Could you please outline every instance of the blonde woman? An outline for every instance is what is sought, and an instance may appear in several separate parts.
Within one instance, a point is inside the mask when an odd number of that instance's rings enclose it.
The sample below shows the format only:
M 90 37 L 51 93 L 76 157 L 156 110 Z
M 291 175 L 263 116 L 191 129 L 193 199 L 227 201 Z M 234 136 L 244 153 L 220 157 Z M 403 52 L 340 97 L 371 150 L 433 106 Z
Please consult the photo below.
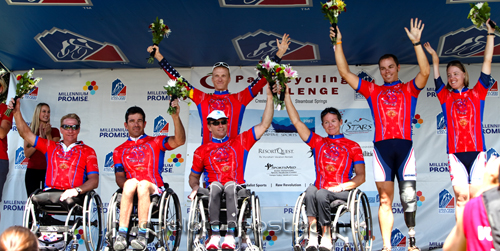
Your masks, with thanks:
M 4 231 L 0 236 L 0 251 L 38 251 L 38 241 L 35 235 L 28 229 L 24 227 L 20 226 L 11 226 Z
M 47 163 L 44 154 L 34 148 L 25 141 L 24 143 L 25 155 L 29 160 L 26 172 L 25 180 L 25 184 L 28 198 L 36 189 L 40 188 L 40 184 L 42 184 L 41 188 L 45 187 L 45 176 Z M 39 103 L 35 109 L 31 125 L 31 131 L 40 137 L 57 142 L 60 140 L 60 133 L 58 129 L 51 127 L 50 120 L 50 108 L 48 104 L 44 103 Z

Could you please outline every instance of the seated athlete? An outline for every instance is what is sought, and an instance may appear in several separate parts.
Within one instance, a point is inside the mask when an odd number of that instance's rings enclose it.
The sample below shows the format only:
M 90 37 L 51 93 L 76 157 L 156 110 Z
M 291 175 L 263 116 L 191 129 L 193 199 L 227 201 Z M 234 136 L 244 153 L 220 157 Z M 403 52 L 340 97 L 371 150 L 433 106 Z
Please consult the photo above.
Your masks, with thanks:
M 147 241 L 145 237 L 147 229 L 148 212 L 150 205 L 150 195 L 161 194 L 165 189 L 161 175 L 166 150 L 172 150 L 184 144 L 186 139 L 183 125 L 179 117 L 180 107 L 177 99 L 171 103 L 173 107 L 177 107 L 177 111 L 172 116 L 175 129 L 175 136 L 162 136 L 152 137 L 145 134 L 144 129 L 146 125 L 145 114 L 141 108 L 136 106 L 131 107 L 126 111 L 124 127 L 129 131 L 129 139 L 114 150 L 113 155 L 116 182 L 119 187 L 123 189 L 120 208 L 120 213 L 119 232 L 113 246 L 114 250 L 123 250 L 128 247 L 127 238 L 126 239 L 135 193 L 138 197 L 138 205 L 139 225 L 138 236 L 129 244 L 135 249 L 144 250 L 147 246 Z
M 24 140 L 41 152 L 46 156 L 47 170 L 45 181 L 45 189 L 46 193 L 40 193 L 33 198 L 34 201 L 45 201 L 49 200 L 54 203 L 61 201 L 66 201 L 69 205 L 74 201 L 73 197 L 78 197 L 82 200 L 85 193 L 98 187 L 99 177 L 99 172 L 96 154 L 92 148 L 77 140 L 80 129 L 81 120 L 75 113 L 65 115 L 61 119 L 60 131 L 63 137 L 62 141 L 56 142 L 42 138 L 34 134 L 24 120 L 20 111 L 20 99 L 18 99 L 14 108 L 11 101 L 9 108 L 13 109 L 14 117 L 19 134 Z
M 324 109 L 321 113 L 321 119 L 323 127 L 328 136 L 322 137 L 311 131 L 301 120 L 298 113 L 291 100 L 288 87 L 287 88 L 285 98 L 285 106 L 291 121 L 303 141 L 310 146 L 313 152 L 316 175 L 316 180 L 313 186 L 307 188 L 305 197 L 306 209 L 309 225 L 309 241 L 305 251 L 314 251 L 318 249 L 317 217 L 319 219 L 319 223 L 322 227 L 322 234 L 321 243 L 319 250 L 324 251 L 332 250 L 330 207 L 331 202 L 338 199 L 347 201 L 350 190 L 360 186 L 365 180 L 365 166 L 362 151 L 359 145 L 355 142 L 346 138 L 340 132 L 340 128 L 342 124 L 342 117 L 340 113 L 337 109 L 331 107 Z M 352 175 L 353 171 L 356 175 L 353 179 Z
M 193 189 L 188 198 L 192 199 L 198 193 L 200 176 L 204 173 L 206 184 L 210 192 L 209 205 L 209 215 L 212 235 L 206 248 L 209 250 L 219 249 L 220 237 L 220 223 L 219 219 L 221 196 L 225 191 L 227 211 L 227 219 L 228 229 L 222 245 L 222 249 L 235 249 L 234 231 L 235 232 L 237 217 L 237 191 L 241 189 L 243 184 L 245 183 L 244 176 L 246 161 L 246 157 L 251 148 L 262 136 L 271 124 L 274 111 L 273 106 L 273 97 L 269 87 L 267 89 L 267 103 L 263 114 L 261 123 L 242 133 L 232 138 L 228 138 L 228 118 L 224 112 L 219 110 L 212 111 L 207 117 L 207 124 L 212 136 L 211 141 L 198 147 L 194 153 L 193 164 L 189 178 L 189 185 Z

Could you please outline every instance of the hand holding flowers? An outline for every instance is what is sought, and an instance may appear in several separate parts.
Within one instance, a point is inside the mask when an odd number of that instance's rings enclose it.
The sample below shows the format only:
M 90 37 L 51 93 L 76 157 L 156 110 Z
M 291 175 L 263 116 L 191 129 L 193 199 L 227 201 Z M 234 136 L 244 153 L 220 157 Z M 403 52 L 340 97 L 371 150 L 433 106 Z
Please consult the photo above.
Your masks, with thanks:
M 16 100 L 24 95 L 28 93 L 35 88 L 38 83 L 43 78 L 33 78 L 33 76 L 34 68 L 23 74 L 17 74 L 16 78 L 18 82 L 16 85 L 16 95 L 14 98 L 13 107 L 17 106 L 16 105 Z M 12 109 L 7 109 L 4 114 L 7 116 L 10 116 Z
M 470 3 L 471 9 L 467 18 L 471 20 L 474 25 L 478 28 L 480 27 L 487 22 L 490 17 L 490 13 L 491 9 L 488 4 L 487 2 L 480 2 L 476 4 Z M 494 22 L 490 20 L 488 23 L 491 27 L 500 32 L 500 28 Z
M 171 32 L 171 31 L 168 26 L 163 23 L 163 19 L 158 19 L 158 16 L 155 21 L 149 25 L 149 29 L 151 30 L 153 36 L 152 40 L 154 45 L 158 45 L 162 41 L 164 37 L 168 37 L 168 36 Z M 148 63 L 152 64 L 154 61 L 154 57 L 156 50 L 155 48 L 150 54 L 150 56 L 148 59 Z
M 273 61 L 267 56 L 264 61 L 259 63 L 256 67 L 262 76 L 266 78 L 270 85 L 270 89 L 274 89 L 274 85 L 277 83 L 281 85 L 281 91 L 279 99 L 277 94 L 273 92 L 273 99 L 277 110 L 282 110 L 284 107 L 284 100 L 286 88 L 285 84 L 298 76 L 297 71 L 294 71 L 291 66 L 287 65 L 279 64 Z
M 177 108 L 174 106 L 172 106 L 172 102 L 178 98 L 182 98 L 184 100 L 188 98 L 192 98 L 192 89 L 189 85 L 184 79 L 183 77 L 180 77 L 175 80 L 169 80 L 169 82 L 164 87 L 165 90 L 167 90 L 167 94 L 171 96 L 170 106 L 167 111 L 170 115 L 174 114 L 177 112 Z M 190 102 L 188 102 L 189 106 Z
M 346 12 L 346 4 L 341 0 L 329 0 L 325 3 L 320 3 L 322 9 L 321 9 L 325 16 L 326 17 L 324 18 L 329 20 L 333 28 L 336 30 L 336 26 L 338 22 L 338 15 L 342 12 Z M 333 38 L 332 39 L 332 44 L 336 44 L 336 37 L 335 37 Z

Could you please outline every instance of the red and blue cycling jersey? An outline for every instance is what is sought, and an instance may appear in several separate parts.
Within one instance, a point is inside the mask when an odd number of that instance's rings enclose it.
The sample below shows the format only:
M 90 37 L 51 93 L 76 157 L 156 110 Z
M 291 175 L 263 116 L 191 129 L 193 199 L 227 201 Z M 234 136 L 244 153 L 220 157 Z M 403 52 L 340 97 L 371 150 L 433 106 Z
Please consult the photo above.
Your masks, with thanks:
M 79 141 L 73 144 L 69 151 L 64 151 L 63 145 L 62 141 L 57 143 L 37 136 L 34 145 L 34 147 L 45 155 L 47 162 L 47 168 L 45 180 L 45 184 L 46 188 L 50 188 L 64 190 L 78 187 L 85 183 L 89 174 L 99 174 L 97 159 L 95 151 L 90 147 Z
M 332 136 L 322 137 L 311 131 L 311 136 L 304 142 L 312 148 L 315 166 L 316 176 L 315 186 L 319 189 L 327 189 L 351 180 L 354 169 L 354 165 L 359 164 L 364 164 L 364 160 L 361 148 L 356 142 L 345 138 L 343 134 Z
M 126 142 L 115 148 L 113 154 L 113 158 L 115 169 L 115 173 L 120 172 L 125 172 L 127 179 L 135 178 L 139 181 L 146 180 L 154 184 L 159 188 L 165 185 L 161 176 L 163 169 L 165 150 L 174 150 L 168 143 L 169 136 L 162 136 L 152 137 L 145 134 L 135 141 L 129 138 Z
M 414 79 L 404 84 L 400 80 L 390 83 L 384 83 L 383 87 L 370 82 L 360 79 L 358 86 L 357 92 L 361 94 L 366 98 L 371 110 L 375 126 L 375 137 L 374 142 L 390 139 L 399 139 L 412 140 L 412 132 L 411 123 L 414 116 L 418 96 L 421 90 L 416 85 Z
M 254 128 L 252 128 L 235 137 L 231 138 L 226 137 L 221 140 L 213 138 L 210 142 L 202 145 L 195 150 L 193 160 L 192 172 L 198 174 L 204 174 L 204 182 L 206 187 L 212 182 L 217 181 L 224 185 L 226 183 L 230 181 L 234 181 L 239 184 L 245 184 L 244 175 L 246 163 L 249 151 L 258 140 L 255 135 Z
M 459 152 L 466 152 L 485 151 L 485 146 L 484 135 L 482 131 L 482 125 L 484 109 L 484 104 L 489 88 L 496 82 L 491 76 L 481 72 L 480 78 L 472 90 L 465 87 L 460 91 L 456 90 L 449 91 L 446 87 L 441 78 L 435 79 L 436 88 L 436 92 L 442 108 L 447 130 L 447 152 L 451 154 Z
M 212 94 L 202 92 L 189 84 L 191 90 L 189 96 L 190 98 L 197 106 L 201 122 L 202 122 L 202 144 L 209 142 L 212 136 L 208 128 L 206 118 L 213 110 L 222 110 L 228 118 L 228 124 L 227 135 L 229 138 L 237 136 L 239 134 L 241 125 L 246 107 L 264 87 L 267 83 L 266 78 L 255 78 L 253 82 L 246 88 L 238 93 L 232 94 L 227 91 L 216 91 Z M 165 58 L 159 62 L 159 63 L 167 75 L 174 80 L 181 76 L 168 62 Z M 278 63 L 282 60 L 276 56 L 272 60 Z

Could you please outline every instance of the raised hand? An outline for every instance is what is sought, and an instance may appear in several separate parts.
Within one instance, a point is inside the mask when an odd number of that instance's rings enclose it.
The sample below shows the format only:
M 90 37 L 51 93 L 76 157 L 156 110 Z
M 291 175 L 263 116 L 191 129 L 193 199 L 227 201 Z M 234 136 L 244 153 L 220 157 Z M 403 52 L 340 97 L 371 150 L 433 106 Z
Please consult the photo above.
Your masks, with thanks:
M 430 55 L 435 55 L 437 54 L 433 48 L 431 46 L 429 42 L 426 42 L 424 45 L 424 47 Z
M 340 42 L 341 42 L 342 38 L 341 31 L 340 33 L 339 26 L 336 27 L 337 32 L 334 31 L 336 30 L 332 27 L 330 27 L 330 37 L 332 40 L 335 36 L 336 35 L 337 40 L 335 41 Z
M 287 51 L 290 44 L 290 40 L 289 35 L 285 33 L 282 38 L 281 43 L 277 38 L 276 40 L 278 48 L 278 53 L 277 51 L 276 55 L 281 58 L 286 52 Z
M 409 31 L 405 26 L 405 30 L 410 40 L 414 43 L 420 42 L 421 35 L 425 25 L 424 25 L 420 19 L 419 21 L 417 17 L 415 20 L 415 23 L 412 17 L 410 26 L 412 26 L 411 27 Z

